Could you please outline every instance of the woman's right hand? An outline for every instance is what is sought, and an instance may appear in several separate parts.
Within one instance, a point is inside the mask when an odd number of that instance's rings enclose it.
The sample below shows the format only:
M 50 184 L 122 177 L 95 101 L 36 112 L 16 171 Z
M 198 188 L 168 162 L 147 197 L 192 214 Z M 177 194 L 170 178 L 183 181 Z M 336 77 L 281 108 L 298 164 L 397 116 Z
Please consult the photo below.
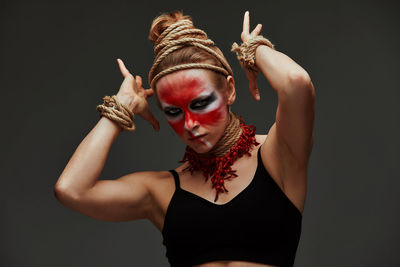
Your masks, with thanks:
M 152 113 L 147 102 L 146 98 L 152 96 L 154 93 L 153 89 L 144 89 L 142 86 L 142 78 L 136 74 L 135 78 L 128 70 L 125 66 L 122 60 L 118 58 L 117 61 L 119 65 L 120 70 L 124 78 L 120 88 L 116 96 L 121 103 L 131 110 L 134 114 L 138 114 L 150 123 L 156 131 L 159 131 L 159 123 Z

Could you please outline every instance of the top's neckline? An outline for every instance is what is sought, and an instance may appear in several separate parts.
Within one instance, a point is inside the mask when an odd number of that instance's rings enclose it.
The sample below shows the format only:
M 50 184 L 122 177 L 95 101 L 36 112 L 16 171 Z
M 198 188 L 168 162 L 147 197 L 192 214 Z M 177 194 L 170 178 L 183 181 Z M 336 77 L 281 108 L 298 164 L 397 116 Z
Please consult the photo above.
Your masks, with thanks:
M 177 189 L 193 197 L 194 198 L 198 199 L 208 205 L 215 207 L 225 207 L 230 205 L 238 199 L 247 191 L 248 191 L 254 182 L 256 176 L 258 171 L 259 173 L 261 157 L 260 156 L 260 145 L 257 150 L 257 166 L 252 178 L 249 184 L 241 191 L 229 201 L 225 203 L 221 204 L 215 204 L 215 203 L 204 198 L 198 195 L 184 189 L 179 185 Z M 179 173 L 178 176 L 179 178 Z

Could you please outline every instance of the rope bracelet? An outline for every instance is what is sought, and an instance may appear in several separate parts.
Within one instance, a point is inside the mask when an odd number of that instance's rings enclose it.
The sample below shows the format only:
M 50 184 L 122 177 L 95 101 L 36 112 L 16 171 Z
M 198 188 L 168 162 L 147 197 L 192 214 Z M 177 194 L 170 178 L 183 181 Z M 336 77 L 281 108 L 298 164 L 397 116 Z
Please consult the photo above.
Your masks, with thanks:
M 131 111 L 124 105 L 119 101 L 116 95 L 111 96 L 113 97 L 107 96 L 103 97 L 104 104 L 98 105 L 96 109 L 100 112 L 100 117 L 104 116 L 116 123 L 124 132 L 124 130 L 132 132 L 135 130 L 135 126 L 133 122 L 134 113 Z
M 274 45 L 267 39 L 261 35 L 257 35 L 259 36 L 252 37 L 245 42 L 240 45 L 240 46 L 235 42 L 233 43 L 231 51 L 236 53 L 238 59 L 242 68 L 259 73 L 259 69 L 257 67 L 255 63 L 256 58 L 255 57 L 255 53 L 258 46 L 262 44 L 266 45 L 275 50 Z

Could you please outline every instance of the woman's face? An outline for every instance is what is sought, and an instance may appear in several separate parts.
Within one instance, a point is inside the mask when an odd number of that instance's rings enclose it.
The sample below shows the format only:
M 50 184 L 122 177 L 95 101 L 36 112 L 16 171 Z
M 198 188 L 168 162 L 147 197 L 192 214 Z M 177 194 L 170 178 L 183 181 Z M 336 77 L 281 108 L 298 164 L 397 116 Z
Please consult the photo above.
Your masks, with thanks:
M 204 153 L 210 150 L 221 137 L 229 121 L 229 116 L 227 98 L 224 94 L 215 87 L 212 81 L 210 71 L 202 69 L 188 69 L 175 72 L 162 77 L 157 81 L 156 88 L 156 93 L 162 109 L 170 125 L 182 140 L 186 144 L 198 153 Z

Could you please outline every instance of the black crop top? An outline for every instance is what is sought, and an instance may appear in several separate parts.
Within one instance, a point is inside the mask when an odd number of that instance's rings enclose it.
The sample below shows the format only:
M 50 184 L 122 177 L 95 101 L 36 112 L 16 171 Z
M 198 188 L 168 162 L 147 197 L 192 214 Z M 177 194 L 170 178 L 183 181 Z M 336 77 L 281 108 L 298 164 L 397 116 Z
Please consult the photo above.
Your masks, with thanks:
M 162 231 L 163 243 L 166 248 L 166 256 L 172 267 L 187 267 L 208 262 L 222 260 L 234 260 L 261 263 L 286 267 L 293 266 L 296 252 L 301 234 L 302 214 L 279 187 L 263 166 L 259 148 L 257 154 L 258 161 L 257 169 L 251 183 L 228 203 L 224 204 L 215 204 L 186 190 L 180 188 L 178 173 L 174 170 L 170 170 L 174 177 L 176 189 L 168 206 Z

